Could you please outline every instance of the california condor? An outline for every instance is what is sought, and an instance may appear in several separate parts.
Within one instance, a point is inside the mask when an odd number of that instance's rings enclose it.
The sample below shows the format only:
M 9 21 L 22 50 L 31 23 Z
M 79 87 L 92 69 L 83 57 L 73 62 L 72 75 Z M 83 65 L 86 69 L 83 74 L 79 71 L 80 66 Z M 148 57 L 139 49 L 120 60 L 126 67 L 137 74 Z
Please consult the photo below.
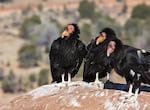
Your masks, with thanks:
M 110 53 L 108 51 L 106 55 L 107 47 L 108 44 L 110 40 L 111 42 L 111 40 L 116 38 L 116 34 L 115 34 L 114 30 L 113 30 L 110 28 L 104 28 L 100 33 L 95 39 L 91 41 L 87 47 L 87 54 L 85 58 L 84 67 L 83 77 L 83 81 L 90 82 L 94 82 L 95 80 L 95 83 L 99 83 L 99 78 L 105 77 L 107 74 L 107 72 L 110 72 L 113 67 L 110 67 L 114 65 L 110 64 L 112 62 L 110 57 L 108 57 Z
M 52 79 L 52 82 L 57 82 L 57 83 L 66 81 L 70 82 L 71 80 L 77 73 L 86 54 L 86 47 L 83 42 L 79 40 L 79 37 L 80 31 L 77 25 L 78 24 L 68 24 L 64 30 L 61 36 L 52 42 L 51 48 L 49 54 L 50 63 Z
M 127 45 L 123 45 L 121 41 L 119 39 L 115 39 L 109 42 L 107 47 L 109 47 L 109 45 L 113 45 L 111 46 L 115 47 L 110 55 L 114 70 L 120 75 L 120 76 L 125 77 L 126 81 L 129 86 L 129 96 L 131 96 L 131 93 L 134 92 L 135 94 L 135 98 L 137 98 L 139 92 L 139 88 L 141 84 L 141 83 L 150 84 L 150 53 L 141 49 L 135 48 Z M 108 52 L 108 49 L 107 50 Z

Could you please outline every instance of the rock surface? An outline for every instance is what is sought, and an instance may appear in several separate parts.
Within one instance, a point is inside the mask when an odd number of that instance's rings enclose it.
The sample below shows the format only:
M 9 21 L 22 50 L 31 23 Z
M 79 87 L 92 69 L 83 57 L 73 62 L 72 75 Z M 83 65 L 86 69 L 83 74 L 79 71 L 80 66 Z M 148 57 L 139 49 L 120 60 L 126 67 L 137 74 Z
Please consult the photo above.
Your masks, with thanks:
M 125 98 L 127 94 L 126 92 L 117 90 L 113 90 L 101 89 L 94 85 L 80 81 L 76 82 L 73 82 L 67 86 L 61 83 L 57 84 L 45 85 L 40 87 L 14 99 L 8 103 L 0 106 L 0 110 L 149 110 L 150 108 L 150 94 L 147 92 L 141 92 L 137 99 L 138 100 L 134 100 L 134 97 L 133 97 L 129 99 L 125 99 Z

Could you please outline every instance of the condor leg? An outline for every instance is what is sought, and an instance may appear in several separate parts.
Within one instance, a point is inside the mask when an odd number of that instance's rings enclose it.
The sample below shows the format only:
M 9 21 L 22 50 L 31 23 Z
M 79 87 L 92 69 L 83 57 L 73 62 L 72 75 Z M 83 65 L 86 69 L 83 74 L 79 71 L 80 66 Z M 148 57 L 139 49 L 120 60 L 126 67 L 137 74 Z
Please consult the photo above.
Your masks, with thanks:
M 62 80 L 62 83 L 66 83 L 65 82 L 64 78 L 65 76 L 64 72 L 61 76 Z
M 71 83 L 71 75 L 72 74 L 68 73 L 68 84 Z
M 94 82 L 94 85 L 101 88 L 102 89 L 103 89 L 103 85 L 104 86 L 102 82 L 100 81 L 99 80 L 99 76 L 98 78 L 99 72 L 96 73 L 96 78 Z

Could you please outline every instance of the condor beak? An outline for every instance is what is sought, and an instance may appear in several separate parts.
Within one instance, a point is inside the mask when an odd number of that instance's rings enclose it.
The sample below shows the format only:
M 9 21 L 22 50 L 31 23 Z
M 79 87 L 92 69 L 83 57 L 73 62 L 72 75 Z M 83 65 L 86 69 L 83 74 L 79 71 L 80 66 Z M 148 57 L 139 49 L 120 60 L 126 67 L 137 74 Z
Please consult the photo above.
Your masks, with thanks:
M 62 36 L 62 38 L 67 37 L 69 37 L 69 33 L 65 30 L 62 34 L 61 38 Z
M 103 42 L 106 38 L 106 34 L 104 32 L 102 33 L 101 34 L 99 37 L 98 39 L 97 37 L 96 44 L 97 45 Z

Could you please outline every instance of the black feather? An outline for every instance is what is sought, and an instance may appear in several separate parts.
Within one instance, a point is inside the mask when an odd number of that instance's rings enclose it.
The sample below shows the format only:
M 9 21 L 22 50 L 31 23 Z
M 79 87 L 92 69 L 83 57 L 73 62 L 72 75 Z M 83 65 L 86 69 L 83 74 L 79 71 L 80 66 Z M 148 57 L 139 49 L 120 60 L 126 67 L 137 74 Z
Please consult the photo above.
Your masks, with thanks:
M 51 82 L 60 82 L 62 81 L 61 76 L 61 74 L 65 74 L 65 80 L 69 79 L 67 74 L 69 73 L 71 74 L 71 78 L 75 76 L 77 73 L 86 54 L 86 49 L 84 44 L 78 39 L 80 31 L 77 25 L 76 24 L 72 24 L 75 28 L 74 32 L 71 34 L 69 38 L 62 38 L 60 37 L 53 41 L 49 54 L 50 64 L 51 68 L 51 72 L 53 81 Z

